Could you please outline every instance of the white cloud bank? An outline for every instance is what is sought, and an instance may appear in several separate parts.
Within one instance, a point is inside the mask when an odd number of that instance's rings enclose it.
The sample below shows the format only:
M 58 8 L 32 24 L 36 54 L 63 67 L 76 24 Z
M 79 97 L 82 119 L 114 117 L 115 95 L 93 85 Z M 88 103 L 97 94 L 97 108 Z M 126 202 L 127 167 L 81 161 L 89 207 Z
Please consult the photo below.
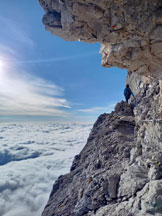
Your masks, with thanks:
M 42 211 L 46 204 L 52 188 L 52 185 L 57 177 L 68 172 L 72 162 L 74 155 L 78 154 L 85 144 L 92 125 L 85 123 L 70 124 L 44 123 L 37 122 L 33 123 L 0 123 L 0 171 L 1 175 L 0 182 L 0 216 L 40 216 Z

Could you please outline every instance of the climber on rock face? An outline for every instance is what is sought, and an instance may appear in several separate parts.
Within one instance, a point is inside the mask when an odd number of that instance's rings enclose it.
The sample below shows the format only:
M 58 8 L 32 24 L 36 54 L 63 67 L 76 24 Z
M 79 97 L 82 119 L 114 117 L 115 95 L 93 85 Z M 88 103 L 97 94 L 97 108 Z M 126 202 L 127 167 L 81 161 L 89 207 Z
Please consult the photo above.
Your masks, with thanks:
M 128 99 L 129 101 L 131 94 L 134 98 L 134 95 L 128 84 L 127 84 L 125 89 L 124 90 L 124 95 L 127 103 L 128 103 Z

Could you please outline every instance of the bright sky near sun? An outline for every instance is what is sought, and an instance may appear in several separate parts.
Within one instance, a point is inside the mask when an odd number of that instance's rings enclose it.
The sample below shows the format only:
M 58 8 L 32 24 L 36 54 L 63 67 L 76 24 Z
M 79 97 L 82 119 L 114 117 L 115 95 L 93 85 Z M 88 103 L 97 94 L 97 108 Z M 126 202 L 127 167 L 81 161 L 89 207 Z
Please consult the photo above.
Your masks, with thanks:
M 64 121 L 68 120 L 72 121 L 81 120 L 95 120 L 99 114 L 112 111 L 115 104 L 119 101 L 123 99 L 123 89 L 125 85 L 126 71 L 115 68 L 108 69 L 101 67 L 101 57 L 99 53 L 100 44 L 91 44 L 79 42 L 69 42 L 57 37 L 46 31 L 42 22 L 43 10 L 40 6 L 37 1 L 29 0 L 7 0 L 1 1 L 0 14 L 0 23 L 1 27 L 0 34 L 0 100 L 1 104 L 0 109 L 0 120 L 3 121 L 34 119 L 38 120 L 49 119 Z

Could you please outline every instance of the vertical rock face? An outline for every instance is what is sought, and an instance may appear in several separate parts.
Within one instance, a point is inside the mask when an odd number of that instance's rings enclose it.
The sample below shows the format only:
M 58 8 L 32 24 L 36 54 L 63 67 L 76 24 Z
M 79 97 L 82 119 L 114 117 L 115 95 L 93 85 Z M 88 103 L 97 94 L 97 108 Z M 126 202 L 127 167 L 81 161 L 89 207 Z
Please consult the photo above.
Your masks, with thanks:
M 94 125 L 89 137 L 86 145 L 79 155 L 76 156 L 71 167 L 71 172 L 65 176 L 60 176 L 54 185 L 47 205 L 44 210 L 42 216 L 96 216 L 116 216 L 135 215 L 139 216 L 148 215 L 162 215 L 162 135 L 162 123 L 160 106 L 161 102 L 160 95 L 160 82 L 153 80 L 150 84 L 146 78 L 145 82 L 140 81 L 138 92 L 130 105 L 123 101 L 117 104 L 114 111 L 110 114 L 104 114 L 100 116 Z M 129 75 L 128 79 L 133 81 L 135 78 Z
M 70 173 L 64 176 L 60 176 L 55 183 L 47 205 L 44 210 L 42 216 L 80 216 L 84 215 L 91 216 L 127 216 L 137 216 L 162 215 L 162 80 L 162 0 L 57 0 L 38 0 L 45 11 L 43 22 L 48 30 L 66 40 L 78 40 L 92 43 L 97 42 L 101 42 L 102 65 L 106 67 L 116 66 L 128 69 L 127 83 L 129 83 L 135 95 L 130 106 L 124 102 L 117 104 L 115 111 L 110 114 L 104 114 L 100 116 L 94 125 L 86 145 L 79 155 L 76 156 L 73 162 Z
M 143 216 L 144 215 L 162 215 L 162 196 L 161 198 L 162 190 L 162 131 L 161 102 L 161 86 L 160 82 L 153 80 L 151 82 L 146 79 L 144 84 L 141 80 L 140 82 L 139 89 L 137 87 L 138 93 L 132 102 L 135 106 L 134 110 L 135 118 L 135 128 L 134 135 L 136 139 L 136 146 L 131 148 L 130 155 L 130 159 L 129 163 L 125 166 L 125 170 L 120 177 L 117 199 L 115 205 L 110 205 L 110 203 L 99 209 L 95 215 L 99 216 L 104 215 L 118 216 L 133 215 Z M 135 79 L 135 77 L 128 77 L 129 81 Z

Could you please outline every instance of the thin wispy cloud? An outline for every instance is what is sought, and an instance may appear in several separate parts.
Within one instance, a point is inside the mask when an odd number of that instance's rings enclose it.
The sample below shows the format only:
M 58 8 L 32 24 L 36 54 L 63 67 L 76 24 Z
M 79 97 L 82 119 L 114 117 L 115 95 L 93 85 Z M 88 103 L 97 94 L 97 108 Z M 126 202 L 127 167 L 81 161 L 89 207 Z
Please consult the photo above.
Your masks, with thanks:
M 14 114 L 21 115 L 34 115 L 57 116 L 65 116 L 68 114 L 63 110 L 66 108 L 70 108 L 68 101 L 63 97 L 64 93 L 64 89 L 56 85 L 38 77 L 31 75 L 19 69 L 19 72 L 17 72 L 18 68 L 16 69 L 10 68 L 4 69 L 6 68 L 0 68 L 0 101 L 1 99 L 0 114 L 3 115 L 10 115 Z
M 7 46 L 3 44 L 0 44 L 0 52 L 4 54 L 3 55 L 14 56 L 18 55 L 17 54 L 15 50 L 10 47 Z
M 21 64 L 33 64 L 46 63 L 59 62 L 63 61 L 72 60 L 84 58 L 92 56 L 98 55 L 98 52 L 91 52 L 87 53 L 88 52 L 78 55 L 66 56 L 51 58 L 43 59 L 23 60 L 17 60 L 11 61 L 13 60 L 7 61 L 6 59 L 6 63 Z
M 45 59 L 29 60 L 25 61 L 19 60 L 17 53 L 13 49 L 6 46 L 0 44 L 0 47 L 2 47 L 0 55 L 0 63 L 2 63 L 4 67 L 2 69 L 0 65 L 0 99 L 1 103 L 0 112 L 1 115 L 24 115 L 55 116 L 67 117 L 71 113 L 64 110 L 70 108 L 69 102 L 64 98 L 64 89 L 56 85 L 38 77 L 29 74 L 29 73 L 22 71 L 21 67 L 26 64 L 37 64 L 51 62 L 67 61 L 73 59 L 85 58 L 86 57 L 95 55 L 99 54 L 97 52 L 93 52 L 77 55 L 67 56 L 52 58 Z M 96 108 L 91 110 L 79 110 L 82 112 L 97 112 L 100 108 Z
M 15 21 L 3 16 L 0 16 L 0 25 L 3 26 L 4 29 L 3 30 L 1 36 L 6 37 L 6 36 L 11 38 L 12 42 L 15 41 L 19 43 L 23 43 L 25 45 L 32 47 L 35 45 L 34 41 L 32 40 L 29 34 L 30 33 L 28 33 L 23 29 L 22 28 L 19 23 L 18 23 Z M 3 34 L 3 33 L 7 32 L 7 35 Z
M 113 104 L 109 104 L 108 106 L 100 107 L 93 107 L 85 109 L 80 109 L 77 111 L 89 114 L 93 114 L 104 113 L 104 112 L 109 113 L 113 111 L 115 106 L 115 103 L 111 103 Z

